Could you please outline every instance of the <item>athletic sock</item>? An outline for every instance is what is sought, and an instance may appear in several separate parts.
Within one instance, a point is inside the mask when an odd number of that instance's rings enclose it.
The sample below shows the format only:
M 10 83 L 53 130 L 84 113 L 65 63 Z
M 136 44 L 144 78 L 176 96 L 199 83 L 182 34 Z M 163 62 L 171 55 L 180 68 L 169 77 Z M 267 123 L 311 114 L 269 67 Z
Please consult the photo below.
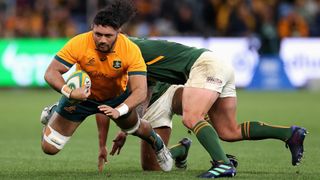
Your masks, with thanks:
M 241 124 L 241 128 L 242 138 L 248 140 L 258 140 L 271 138 L 280 140 L 285 141 L 291 137 L 292 133 L 292 131 L 290 127 L 281 126 L 277 126 L 269 125 L 265 123 L 261 122 L 252 122 L 248 121 Z
M 170 146 L 170 152 L 172 156 L 173 160 L 174 159 L 178 157 L 182 157 L 181 156 L 185 155 L 186 151 L 186 147 L 184 146 L 180 143 L 179 143 L 175 145 L 174 144 L 171 148 Z
M 151 145 L 154 150 L 155 148 L 156 153 L 157 152 L 162 149 L 164 144 L 162 140 L 153 129 L 152 129 L 149 136 L 145 138 L 146 137 L 139 137 L 141 138 Z
M 193 132 L 196 136 L 198 140 L 210 155 L 213 160 L 224 163 L 229 164 L 230 162 L 228 158 L 226 156 L 220 144 L 218 136 L 216 132 L 212 126 L 206 121 L 201 121 L 197 123 L 192 130 Z

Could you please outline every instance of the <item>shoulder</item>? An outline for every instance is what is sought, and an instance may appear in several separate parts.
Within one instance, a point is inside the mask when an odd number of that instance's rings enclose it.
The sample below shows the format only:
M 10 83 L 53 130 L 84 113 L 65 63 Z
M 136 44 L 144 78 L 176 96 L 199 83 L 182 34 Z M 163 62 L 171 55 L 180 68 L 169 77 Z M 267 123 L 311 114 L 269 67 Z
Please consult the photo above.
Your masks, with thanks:
M 92 39 L 92 32 L 90 31 L 85 33 L 79 34 L 70 39 L 69 42 L 73 42 L 77 43 L 88 42 L 91 37 Z
M 120 43 L 121 44 L 126 47 L 128 51 L 140 51 L 139 47 L 133 42 L 125 35 L 121 33 L 120 33 L 118 37 L 118 39 Z

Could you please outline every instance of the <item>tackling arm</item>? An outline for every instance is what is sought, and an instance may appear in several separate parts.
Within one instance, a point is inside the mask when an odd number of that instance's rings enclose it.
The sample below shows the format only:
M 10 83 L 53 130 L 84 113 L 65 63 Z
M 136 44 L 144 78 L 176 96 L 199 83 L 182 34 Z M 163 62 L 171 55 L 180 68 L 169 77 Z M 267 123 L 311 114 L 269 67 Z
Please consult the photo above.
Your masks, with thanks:
M 108 134 L 110 124 L 110 120 L 106 115 L 102 114 L 96 114 L 96 121 L 98 130 L 99 146 L 98 164 L 98 168 L 99 172 L 102 172 L 104 168 L 104 166 L 107 162 L 107 149 L 106 145 Z

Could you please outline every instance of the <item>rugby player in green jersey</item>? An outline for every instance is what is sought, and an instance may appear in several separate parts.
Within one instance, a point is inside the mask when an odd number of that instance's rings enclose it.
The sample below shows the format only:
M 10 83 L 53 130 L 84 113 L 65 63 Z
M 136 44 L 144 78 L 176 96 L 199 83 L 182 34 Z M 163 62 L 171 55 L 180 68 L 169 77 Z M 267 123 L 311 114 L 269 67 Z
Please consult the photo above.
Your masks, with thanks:
M 277 126 L 273 126 L 260 122 L 247 122 L 240 124 L 237 123 L 235 118 L 225 119 L 226 122 L 218 122 L 219 118 L 214 120 L 206 119 L 212 123 L 218 133 L 219 137 L 224 140 L 230 142 L 246 140 L 278 139 L 284 141 L 290 149 L 292 157 L 292 164 L 295 165 L 300 162 L 303 154 L 303 144 L 305 132 L 303 129 L 295 126 L 289 127 Z M 166 83 L 158 82 L 153 88 L 153 93 L 150 101 L 150 105 L 146 110 L 146 112 L 142 118 L 148 120 L 157 133 L 162 137 L 165 142 L 169 141 L 170 136 L 172 129 L 172 118 L 174 114 L 181 115 L 182 109 L 182 95 L 184 86 L 180 85 L 171 85 Z M 142 166 L 150 170 L 159 170 L 155 157 L 150 146 L 143 142 L 141 148 L 142 162 Z M 120 134 L 116 139 L 116 142 L 112 148 L 111 154 L 120 150 L 123 144 L 125 136 Z M 213 109 L 217 114 L 225 108 L 218 103 Z M 182 159 L 185 161 L 176 161 L 176 166 L 181 167 L 186 166 L 186 159 Z M 170 149 L 171 153 L 174 154 L 180 149 Z M 97 117 L 98 121 L 102 121 L 102 117 Z M 233 158 L 232 161 L 238 163 Z M 245 124 L 249 126 L 247 128 Z M 220 173 L 219 171 L 214 173 Z

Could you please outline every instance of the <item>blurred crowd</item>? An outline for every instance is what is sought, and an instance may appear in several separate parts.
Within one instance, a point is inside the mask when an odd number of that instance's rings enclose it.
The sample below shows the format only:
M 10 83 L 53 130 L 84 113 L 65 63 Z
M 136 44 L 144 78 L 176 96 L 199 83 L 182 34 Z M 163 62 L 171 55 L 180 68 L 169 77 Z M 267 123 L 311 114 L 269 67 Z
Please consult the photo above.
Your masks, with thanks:
M 130 35 L 142 37 L 143 36 L 202 36 L 206 37 L 217 36 L 229 37 L 250 36 L 255 36 L 261 39 L 262 44 L 268 44 L 266 51 L 273 52 L 278 41 L 285 37 L 314 37 L 320 35 L 320 0 L 133 0 L 139 13 L 123 30 Z M 97 11 L 105 6 L 111 0 L 0 0 L 0 37 L 10 38 L 11 37 L 70 37 L 85 31 L 90 27 L 92 18 Z

